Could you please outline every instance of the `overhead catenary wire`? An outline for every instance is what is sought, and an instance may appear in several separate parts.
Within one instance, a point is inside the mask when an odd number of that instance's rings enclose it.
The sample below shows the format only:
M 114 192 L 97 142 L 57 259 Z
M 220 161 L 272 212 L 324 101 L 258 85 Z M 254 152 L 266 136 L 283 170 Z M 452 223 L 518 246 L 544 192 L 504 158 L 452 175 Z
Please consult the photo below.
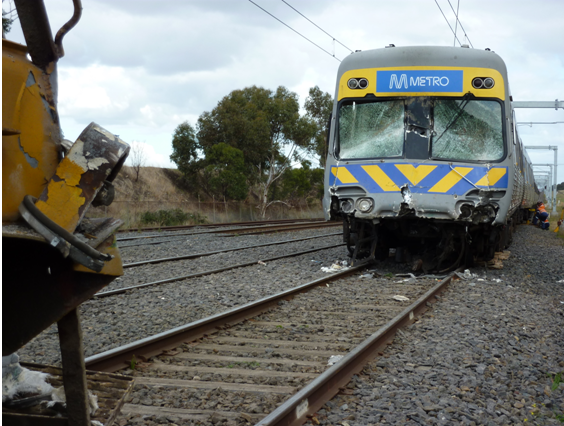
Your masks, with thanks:
M 332 57 L 338 61 L 341 62 L 341 60 L 336 57 L 335 56 L 312 41 L 284 22 L 266 10 L 251 0 L 247 0 L 257 7 L 278 21 L 308 41 L 312 44 Z
M 474 47 L 467 34 L 459 18 L 458 8 L 457 6 L 457 11 L 455 12 L 453 7 L 449 0 L 448 1 L 450 6 L 452 10 L 455 14 L 457 22 L 460 26 L 463 32 L 471 47 L 474 48 Z
M 458 22 L 458 15 L 460 0 L 458 0 L 457 10 L 455 14 L 456 19 L 455 24 L 455 38 L 453 42 L 453 46 L 455 46 L 456 41 L 456 37 Z M 450 0 L 449 0 L 449 4 L 450 4 Z M 452 9 L 452 6 L 451 7 Z
M 342 43 L 333 36 L 320 27 L 291 5 L 284 0 L 280 0 L 312 24 L 322 31 L 336 42 L 338 43 L 347 49 L 352 53 L 354 51 Z
M 437 0 L 435 0 L 435 2 L 448 25 L 452 33 L 454 34 L 455 38 L 459 43 L 459 45 L 463 45 L 462 44 L 456 35 L 456 34 L 445 15 Z

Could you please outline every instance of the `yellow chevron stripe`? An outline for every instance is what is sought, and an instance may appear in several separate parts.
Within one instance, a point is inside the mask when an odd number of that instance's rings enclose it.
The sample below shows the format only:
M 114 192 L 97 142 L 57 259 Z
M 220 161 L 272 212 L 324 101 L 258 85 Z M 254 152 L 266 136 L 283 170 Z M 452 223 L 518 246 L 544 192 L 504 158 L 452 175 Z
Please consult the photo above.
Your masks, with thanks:
M 429 192 L 439 192 L 444 193 L 451 189 L 455 185 L 467 174 L 474 168 L 461 167 L 457 167 L 452 170 L 443 178 L 438 182 L 433 187 L 429 189 Z
M 335 177 L 339 179 L 343 184 L 354 183 L 358 183 L 357 179 L 344 167 L 332 167 L 331 170 Z
M 487 174 L 479 180 L 476 184 L 476 186 L 491 186 L 496 184 L 506 173 L 506 168 L 494 168 L 489 170 Z
M 396 168 L 398 168 L 403 175 L 414 185 L 416 185 L 422 180 L 430 173 L 436 168 L 436 166 L 426 165 L 420 165 L 417 167 L 415 167 L 411 164 L 395 164 Z
M 389 192 L 396 192 L 400 191 L 399 187 L 385 174 L 379 166 L 375 165 L 368 166 L 361 166 L 367 173 L 384 191 Z

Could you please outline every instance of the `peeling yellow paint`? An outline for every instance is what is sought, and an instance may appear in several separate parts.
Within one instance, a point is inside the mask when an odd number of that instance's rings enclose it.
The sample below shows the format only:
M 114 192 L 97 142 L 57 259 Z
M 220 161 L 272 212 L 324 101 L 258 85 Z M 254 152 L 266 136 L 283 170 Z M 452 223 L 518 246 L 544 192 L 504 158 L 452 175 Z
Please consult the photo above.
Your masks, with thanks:
M 48 197 L 47 201 L 38 200 L 35 205 L 40 211 L 60 226 L 72 233 L 75 229 L 79 221 L 79 208 L 85 203 L 85 199 L 82 195 L 82 189 L 78 187 L 69 185 L 64 181 L 56 182 L 52 180 L 48 186 Z
M 66 157 L 60 164 L 57 170 L 57 176 L 64 180 L 69 185 L 74 186 L 78 186 L 83 173 L 87 172 L 81 166 L 73 162 Z

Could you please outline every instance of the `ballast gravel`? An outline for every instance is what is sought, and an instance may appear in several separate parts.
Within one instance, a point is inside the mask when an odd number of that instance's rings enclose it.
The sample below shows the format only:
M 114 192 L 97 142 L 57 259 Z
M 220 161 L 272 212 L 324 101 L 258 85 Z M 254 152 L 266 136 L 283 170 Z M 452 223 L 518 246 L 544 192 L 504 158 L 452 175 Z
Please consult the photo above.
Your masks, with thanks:
M 440 300 L 415 323 L 398 333 L 393 345 L 388 347 L 383 356 L 370 363 L 348 386 L 353 395 L 341 395 L 326 404 L 308 424 L 335 425 L 547 425 L 564 424 L 564 242 L 553 234 L 531 226 L 522 225 L 518 228 L 510 249 L 511 253 L 502 270 L 487 270 L 483 267 L 472 268 L 473 278 L 454 282 Z
M 330 266 L 337 259 L 345 259 L 346 249 L 343 245 L 306 254 L 190 279 L 132 290 L 125 293 L 103 298 L 94 298 L 80 305 L 81 324 L 83 331 L 84 349 L 86 357 L 171 329 L 282 291 L 326 275 L 320 268 Z M 150 282 L 161 279 L 214 269 L 242 262 L 257 261 L 262 258 L 295 253 L 315 248 L 342 243 L 342 236 L 333 236 L 267 247 L 218 254 L 195 259 L 144 266 L 125 270 L 125 275 L 108 286 L 107 290 Z M 56 325 L 52 325 L 18 352 L 22 361 L 60 365 L 60 353 Z M 330 227 L 330 232 L 317 230 L 248 236 L 245 245 L 298 238 L 335 232 Z M 159 244 L 162 252 L 169 256 L 204 251 L 211 243 L 207 241 L 191 250 L 169 251 Z M 206 238 L 226 240 L 216 234 L 206 234 Z M 243 245 L 230 237 L 231 247 Z M 155 246 L 146 246 L 148 250 Z
M 522 225 L 517 228 L 509 257 L 502 270 L 489 270 L 484 267 L 473 267 L 469 279 L 455 281 L 447 292 L 414 324 L 399 332 L 393 344 L 349 383 L 346 395 L 338 395 L 315 414 L 308 424 L 355 426 L 360 425 L 538 425 L 561 424 L 564 420 L 564 379 L 564 339 L 564 245 L 553 233 Z M 122 295 L 88 301 L 80 307 L 87 356 L 211 315 L 325 275 L 320 268 L 346 258 L 346 247 L 341 247 L 199 278 L 132 291 Z M 18 352 L 22 361 L 60 364 L 56 327 L 51 327 Z M 193 424 L 189 421 L 173 417 L 141 416 L 129 419 L 126 423 L 152 426 L 166 424 Z M 140 269 L 122 280 L 145 282 L 151 269 Z M 380 273 L 410 272 L 395 265 L 376 264 Z M 130 252 L 128 259 L 139 260 L 154 246 L 148 245 L 138 253 Z M 252 236 L 274 240 L 286 238 L 289 233 Z M 205 258 L 217 264 L 225 263 L 225 255 L 216 255 Z M 324 243 L 340 243 L 341 237 L 323 238 Z M 312 230 L 291 233 L 297 237 L 312 235 Z M 304 241 L 304 250 L 321 242 Z M 300 244 L 294 242 L 291 250 L 299 251 Z M 204 258 L 190 261 L 195 265 Z M 208 394 L 211 404 L 215 396 Z M 202 239 L 202 246 L 211 246 Z M 159 275 L 167 272 L 164 266 Z

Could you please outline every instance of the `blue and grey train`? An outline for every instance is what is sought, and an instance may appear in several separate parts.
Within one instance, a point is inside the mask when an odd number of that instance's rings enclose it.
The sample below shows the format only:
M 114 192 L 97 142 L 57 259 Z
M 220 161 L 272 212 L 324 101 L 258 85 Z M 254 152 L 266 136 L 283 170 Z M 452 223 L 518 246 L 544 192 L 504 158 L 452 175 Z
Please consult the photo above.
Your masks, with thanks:
M 353 264 L 389 257 L 392 248 L 398 260 L 412 262 L 415 270 L 446 271 L 471 262 L 477 257 L 488 260 L 499 250 L 510 245 L 514 226 L 526 218 L 539 196 L 530 161 L 518 136 L 508 83 L 506 65 L 499 55 L 488 49 L 482 51 L 465 47 L 390 47 L 352 53 L 342 61 L 338 71 L 334 103 L 329 128 L 323 205 L 326 219 L 343 219 L 344 237 Z

